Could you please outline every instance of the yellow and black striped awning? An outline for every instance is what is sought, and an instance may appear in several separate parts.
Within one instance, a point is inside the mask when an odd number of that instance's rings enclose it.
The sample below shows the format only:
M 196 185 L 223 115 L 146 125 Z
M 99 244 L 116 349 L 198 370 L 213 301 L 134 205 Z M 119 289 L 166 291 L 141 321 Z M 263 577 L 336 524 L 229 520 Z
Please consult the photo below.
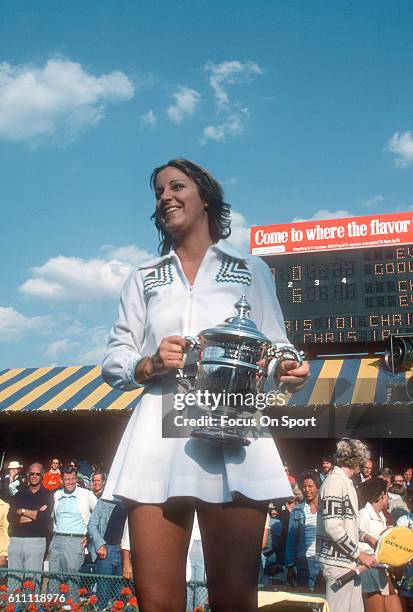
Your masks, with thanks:
M 413 370 L 400 372 L 394 374 L 385 367 L 383 356 L 368 356 L 364 357 L 351 357 L 316 359 L 310 361 L 311 369 L 310 379 L 303 389 L 289 396 L 288 405 L 308 406 L 323 405 L 374 404 L 381 405 L 388 401 L 390 388 L 394 385 L 403 385 L 409 377 L 413 374 Z
M 82 366 L 52 367 L 38 368 L 17 368 L 0 371 L 0 412 L 63 411 L 88 411 L 92 410 L 105 411 L 130 411 L 136 406 L 141 389 L 125 392 L 114 390 L 102 380 L 100 366 Z M 382 404 L 387 401 L 389 385 L 405 382 L 407 377 L 411 376 L 413 371 L 394 374 L 385 369 L 383 357 L 369 357 L 316 359 L 311 361 L 311 374 L 308 382 L 302 390 L 289 397 L 288 404 L 304 406 L 338 404 Z
M 133 409 L 142 390 L 138 389 L 128 392 L 123 392 L 113 389 L 102 380 L 100 366 L 70 366 L 66 367 L 21 368 L 4 370 L 0 372 L 0 412 L 33 411 L 59 411 L 74 410 L 78 411 L 101 410 L 111 410 L 116 411 Z

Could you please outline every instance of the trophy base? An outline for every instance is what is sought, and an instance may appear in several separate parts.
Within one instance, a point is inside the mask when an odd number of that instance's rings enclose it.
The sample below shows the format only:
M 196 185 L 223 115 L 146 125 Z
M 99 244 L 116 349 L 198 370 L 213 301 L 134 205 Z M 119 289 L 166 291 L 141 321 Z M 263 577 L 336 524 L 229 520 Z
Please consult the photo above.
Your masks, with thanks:
M 243 435 L 242 430 L 229 427 L 223 428 L 216 426 L 209 426 L 192 430 L 191 436 L 195 438 L 202 439 L 223 444 L 236 444 L 244 446 L 250 445 L 251 441 Z

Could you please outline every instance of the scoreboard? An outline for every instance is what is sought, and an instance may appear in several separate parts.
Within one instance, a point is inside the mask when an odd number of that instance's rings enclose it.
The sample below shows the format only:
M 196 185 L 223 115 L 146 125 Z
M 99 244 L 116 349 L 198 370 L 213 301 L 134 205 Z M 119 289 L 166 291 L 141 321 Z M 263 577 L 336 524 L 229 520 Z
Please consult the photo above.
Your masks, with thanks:
M 253 253 L 260 254 L 273 273 L 278 296 L 283 313 L 288 337 L 295 344 L 382 342 L 391 334 L 413 333 L 413 213 L 398 213 L 394 215 L 384 215 L 306 222 L 277 226 L 251 227 L 251 249 Z M 375 234 L 374 230 L 382 227 L 386 232 L 382 234 Z M 389 228 L 393 228 L 393 235 L 389 234 Z

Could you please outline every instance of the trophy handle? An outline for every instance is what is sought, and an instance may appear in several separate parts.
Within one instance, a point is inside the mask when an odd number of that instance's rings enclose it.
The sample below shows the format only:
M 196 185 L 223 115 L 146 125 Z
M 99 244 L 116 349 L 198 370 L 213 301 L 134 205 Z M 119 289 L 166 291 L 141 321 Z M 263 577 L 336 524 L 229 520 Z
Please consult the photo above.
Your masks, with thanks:
M 299 367 L 303 364 L 305 357 L 303 351 L 299 351 L 292 346 L 288 345 L 272 345 L 268 351 L 268 355 L 271 359 L 267 368 L 267 376 L 273 377 L 278 366 L 283 360 L 292 360 L 297 362 Z M 273 393 L 278 393 L 287 394 L 287 385 L 281 381 L 276 388 L 271 391 Z
M 185 388 L 187 392 L 194 390 L 194 383 L 189 379 L 181 368 L 177 370 L 176 378 L 181 385 Z M 187 343 L 187 347 L 183 350 L 184 354 L 189 350 L 194 349 L 200 351 L 201 346 L 198 337 L 185 336 L 184 340 L 185 339 Z
M 186 336 L 184 338 L 188 344 L 188 347 L 183 351 L 185 352 L 190 349 L 195 349 L 200 350 L 201 345 L 198 337 Z

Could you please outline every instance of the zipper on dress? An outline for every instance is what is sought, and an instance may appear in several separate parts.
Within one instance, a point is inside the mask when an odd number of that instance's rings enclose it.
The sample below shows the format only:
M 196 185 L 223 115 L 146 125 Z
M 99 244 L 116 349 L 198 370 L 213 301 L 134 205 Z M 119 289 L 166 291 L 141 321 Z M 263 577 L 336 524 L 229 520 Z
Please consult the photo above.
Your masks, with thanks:
M 192 314 L 193 294 L 193 287 L 189 285 L 189 305 L 187 323 L 187 335 L 191 335 L 192 321 Z

